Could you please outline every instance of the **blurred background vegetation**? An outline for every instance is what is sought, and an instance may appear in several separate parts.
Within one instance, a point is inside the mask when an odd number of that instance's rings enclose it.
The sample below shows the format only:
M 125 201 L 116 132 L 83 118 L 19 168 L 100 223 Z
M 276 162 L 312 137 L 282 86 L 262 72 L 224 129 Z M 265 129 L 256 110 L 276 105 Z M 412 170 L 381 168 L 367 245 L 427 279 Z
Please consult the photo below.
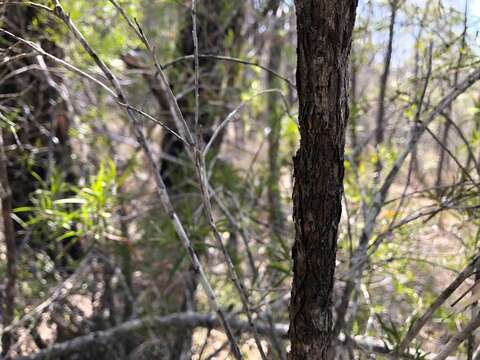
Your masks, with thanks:
M 118 326 L 134 319 L 178 313 L 210 313 L 211 308 L 168 214 L 159 201 L 151 169 L 122 106 L 92 78 L 107 84 L 108 80 L 63 22 L 42 6 L 53 8 L 49 2 L 1 1 L 1 28 L 40 47 L 58 59 L 54 60 L 4 32 L 0 35 L 0 121 L 3 143 L 0 171 L 7 175 L 1 186 L 11 188 L 10 205 L 2 201 L 3 219 L 0 236 L 0 262 L 4 356 L 29 358 L 57 343 Z M 270 359 L 285 359 L 291 277 L 292 215 L 292 159 L 298 145 L 298 103 L 295 87 L 296 33 L 293 3 L 287 0 L 198 0 L 196 12 L 199 60 L 199 105 L 197 138 L 206 145 L 222 123 L 204 161 L 215 225 L 243 283 L 254 319 L 266 329 L 261 335 L 264 349 Z M 382 359 L 401 342 L 409 328 L 478 253 L 480 234 L 480 87 L 474 84 L 434 118 L 394 179 L 370 237 L 365 269 L 357 280 L 351 297 L 337 357 L 348 359 Z M 438 103 L 480 65 L 480 2 L 473 0 L 377 0 L 359 2 L 350 65 L 350 114 L 347 133 L 343 214 L 340 228 L 335 297 L 337 307 L 351 269 L 352 257 L 368 219 L 366 215 L 393 164 L 408 145 L 410 129 L 427 118 Z M 62 7 L 93 49 L 117 77 L 131 105 L 176 131 L 167 90 L 142 40 L 111 1 L 61 1 Z M 139 117 L 172 203 L 215 292 L 219 304 L 231 316 L 246 321 L 246 313 L 209 224 L 195 166 L 184 143 L 149 118 Z M 163 70 L 188 125 L 195 123 L 195 73 L 191 2 L 186 0 L 117 1 L 124 13 L 141 28 Z M 229 343 L 219 327 L 203 326 L 149 326 L 51 358 L 80 359 L 227 359 Z M 411 344 L 411 358 L 422 359 L 436 353 L 478 311 L 473 284 L 479 276 L 474 273 L 437 309 Z M 242 327 L 233 331 L 245 359 L 261 358 L 251 332 Z M 479 342 L 474 331 L 456 351 L 455 359 L 480 359 Z M 60 64 L 59 59 L 90 75 L 90 79 Z M 8 226 L 13 227 L 14 242 L 8 245 Z M 465 292 L 471 293 L 452 307 L 453 301 Z

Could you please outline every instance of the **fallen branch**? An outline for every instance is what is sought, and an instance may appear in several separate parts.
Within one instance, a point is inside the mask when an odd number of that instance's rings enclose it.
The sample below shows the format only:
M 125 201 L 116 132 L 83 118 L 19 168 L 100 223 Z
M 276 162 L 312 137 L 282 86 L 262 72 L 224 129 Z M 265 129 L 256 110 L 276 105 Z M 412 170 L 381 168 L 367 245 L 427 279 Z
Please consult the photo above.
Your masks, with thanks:
M 68 341 L 54 344 L 50 347 L 31 355 L 17 357 L 13 360 L 43 360 L 67 356 L 77 353 L 95 344 L 96 345 L 108 344 L 113 340 L 118 340 L 139 331 L 147 329 L 154 329 L 168 331 L 164 328 L 177 328 L 214 327 L 221 327 L 220 322 L 213 315 L 193 313 L 177 313 L 161 317 L 159 316 L 136 319 L 128 321 L 107 330 L 93 332 L 83 336 L 78 337 Z M 235 321 L 229 321 L 230 326 L 234 329 L 240 330 L 244 327 L 248 327 L 247 322 Z
M 184 313 L 176 313 L 164 316 L 157 316 L 141 318 L 128 321 L 107 330 L 93 332 L 73 339 L 65 342 L 55 344 L 34 354 L 21 356 L 11 359 L 14 360 L 45 360 L 75 354 L 94 345 L 104 345 L 109 344 L 113 341 L 118 341 L 125 337 L 143 330 L 155 329 L 157 333 L 160 331 L 168 331 L 172 328 L 181 329 L 191 329 L 200 327 L 205 328 L 223 328 L 219 320 L 212 314 L 204 314 L 189 312 Z M 357 349 L 374 353 L 383 354 L 387 356 L 389 351 L 380 340 L 369 337 L 350 337 L 346 340 L 342 333 L 339 340 L 339 345 L 350 345 Z M 257 324 L 257 330 L 260 335 L 265 336 L 272 336 L 272 333 L 279 338 L 287 340 L 288 324 L 270 324 L 261 322 Z M 237 318 L 229 318 L 228 322 L 231 328 L 239 332 L 250 333 L 252 328 L 248 322 Z

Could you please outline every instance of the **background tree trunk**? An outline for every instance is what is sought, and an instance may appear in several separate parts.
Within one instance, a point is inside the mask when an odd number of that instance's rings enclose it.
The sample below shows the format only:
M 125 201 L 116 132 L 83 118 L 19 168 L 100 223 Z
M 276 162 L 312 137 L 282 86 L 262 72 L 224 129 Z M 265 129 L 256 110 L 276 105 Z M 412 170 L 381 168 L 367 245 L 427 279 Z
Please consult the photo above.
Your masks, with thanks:
M 280 186 L 281 166 L 279 159 L 282 124 L 282 109 L 278 104 L 278 94 L 273 93 L 268 96 L 267 110 L 268 112 L 268 125 L 270 129 L 268 136 L 268 145 L 269 167 L 268 185 L 269 217 L 271 236 L 277 238 L 282 238 L 285 228 L 285 218 L 282 209 Z M 281 65 L 282 54 L 281 39 L 279 32 L 280 23 L 274 16 L 274 20 L 271 33 L 271 41 L 268 56 L 268 68 L 278 72 Z M 281 84 L 278 78 L 271 73 L 267 73 L 267 88 L 271 89 L 276 88 L 281 88 Z M 271 2 L 271 13 L 275 16 L 280 4 L 279 0 Z
M 294 160 L 294 174 L 295 182 L 293 196 L 296 237 L 292 252 L 294 274 L 290 307 L 290 330 L 291 348 L 290 359 L 333 359 L 330 343 L 332 330 L 331 296 L 334 283 L 337 231 L 341 213 L 341 200 L 343 191 L 345 127 L 348 114 L 347 93 L 347 77 L 348 59 L 357 3 L 355 0 L 340 0 L 335 2 L 324 0 L 296 0 L 298 44 L 297 85 L 299 100 L 300 147 Z
M 385 135 L 385 102 L 389 76 L 390 70 L 391 60 L 393 49 L 393 44 L 396 15 L 399 6 L 397 0 L 390 1 L 390 10 L 391 10 L 389 27 L 387 47 L 384 59 L 383 71 L 380 79 L 379 92 L 378 107 L 376 119 L 375 142 L 375 146 L 377 151 L 378 157 L 375 164 L 376 168 L 375 181 L 378 182 L 380 178 L 380 173 L 383 167 L 381 159 L 381 155 L 380 146 L 383 144 Z
M 2 299 L 3 306 L 2 321 L 3 326 L 6 327 L 12 322 L 14 317 L 15 303 L 16 271 L 16 244 L 14 226 L 11 214 L 12 210 L 11 199 L 11 190 L 9 184 L 7 173 L 7 163 L 4 152 L 3 137 L 2 131 L 0 127 L 0 194 L 3 223 L 1 228 L 3 232 L 4 241 L 6 245 L 6 255 L 7 259 L 6 272 L 6 282 L 4 299 Z M 11 334 L 7 332 L 2 335 L 2 355 L 7 354 L 10 348 L 11 342 Z
M 8 79 L 0 83 L 0 93 L 5 96 L 0 102 L 5 108 L 10 120 L 14 124 L 15 130 L 7 128 L 3 134 L 8 180 L 12 186 L 11 201 L 12 209 L 31 205 L 31 195 L 42 186 L 33 174 L 47 182 L 54 171 L 61 169 L 61 175 L 65 182 L 72 184 L 78 179 L 73 170 L 72 164 L 69 129 L 71 120 L 66 102 L 62 97 L 60 87 L 63 79 L 58 73 L 48 71 L 54 65 L 48 58 L 32 53 L 28 48 L 9 37 L 3 36 L 1 48 L 5 55 L 17 60 L 5 62 L 0 65 L 0 74 Z M 8 2 L 5 6 L 1 26 L 12 33 L 29 39 L 37 38 L 42 48 L 59 58 L 63 58 L 63 51 L 52 38 L 41 33 L 47 28 L 56 30 L 57 26 L 54 20 L 45 20 L 36 9 Z M 67 256 L 77 259 L 82 255 L 80 242 L 72 238 L 63 240 L 60 244 L 50 244 L 49 255 L 62 266 L 67 266 Z M 21 237 L 23 228 L 15 222 L 15 230 L 17 239 Z M 47 247 L 43 238 L 38 244 L 34 241 L 30 245 L 42 248 Z M 22 72 L 21 69 L 35 67 L 42 69 L 35 72 Z M 19 219 L 27 220 L 27 213 L 19 213 Z M 14 76 L 6 77 L 15 72 L 20 72 Z M 28 55 L 17 56 L 23 52 Z

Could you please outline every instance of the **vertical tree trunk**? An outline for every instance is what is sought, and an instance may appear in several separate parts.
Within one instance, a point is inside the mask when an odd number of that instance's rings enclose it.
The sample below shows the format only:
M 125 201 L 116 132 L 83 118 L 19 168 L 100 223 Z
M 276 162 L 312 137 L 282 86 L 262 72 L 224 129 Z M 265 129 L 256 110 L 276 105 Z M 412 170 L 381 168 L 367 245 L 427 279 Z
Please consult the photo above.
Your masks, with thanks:
M 223 54 L 227 47 L 226 40 L 229 33 L 234 36 L 237 43 L 241 41 L 240 35 L 241 23 L 243 16 L 244 6 L 228 0 L 204 0 L 199 2 L 196 8 L 196 34 L 198 38 L 198 54 Z M 201 138 L 205 143 L 209 141 L 215 127 L 215 117 L 216 109 L 212 105 L 212 101 L 218 98 L 225 80 L 229 83 L 233 83 L 236 73 L 231 64 L 223 64 L 213 59 L 199 58 L 199 65 L 200 82 L 199 93 L 200 110 L 198 121 Z M 193 330 L 182 330 L 177 331 L 173 354 L 170 360 L 179 360 L 190 359 L 192 355 Z M 193 34 L 193 20 L 191 12 L 187 12 L 183 29 L 180 32 L 177 45 L 178 52 L 184 56 L 192 55 L 194 51 Z M 195 296 L 198 285 L 198 278 L 191 268 L 186 276 L 186 290 L 180 307 L 180 311 L 196 311 L 196 306 Z M 180 156 L 184 150 L 184 145 L 168 132 L 163 135 L 162 152 L 175 157 Z M 193 127 L 194 122 L 194 93 L 193 92 L 179 100 L 179 104 L 188 123 Z M 171 186 L 179 180 L 175 175 L 175 165 L 163 161 L 162 166 L 162 173 L 169 191 L 173 191 Z M 219 151 L 223 138 L 223 131 L 214 142 L 211 154 Z M 221 69 L 225 66 L 230 71 Z M 192 61 L 191 65 L 192 69 L 194 65 Z
M 391 59 L 393 48 L 394 29 L 395 27 L 396 16 L 398 5 L 396 0 L 392 0 L 390 3 L 391 13 L 390 18 L 388 40 L 387 47 L 384 59 L 384 65 L 382 74 L 380 79 L 378 107 L 376 120 L 375 143 L 377 149 L 378 157 L 376 161 L 376 174 L 375 178 L 377 182 L 379 181 L 382 168 L 380 149 L 380 145 L 383 143 L 385 135 L 385 100 L 390 70 Z
M 31 175 L 32 170 L 45 178 L 48 171 L 48 151 L 29 152 L 30 143 L 37 150 L 40 144 L 45 148 L 49 148 L 49 138 L 42 134 L 42 130 L 51 128 L 50 114 L 54 111 L 50 101 L 51 90 L 42 73 L 36 76 L 28 72 L 8 78 L 13 72 L 31 65 L 39 65 L 37 58 L 33 57 L 21 57 L 17 60 L 12 60 L 25 49 L 3 34 L 0 38 L 0 49 L 4 59 L 11 57 L 12 61 L 4 61 L 0 66 L 0 74 L 3 79 L 0 88 L 0 94 L 5 95 L 0 102 L 8 119 L 17 125 L 15 141 L 9 127 L 0 130 L 0 196 L 2 213 L 1 226 L 6 252 L 6 276 L 1 281 L 5 281 L 5 292 L 1 304 L 3 327 L 7 326 L 14 320 L 16 286 L 17 278 L 17 250 L 16 241 L 19 237 L 17 231 L 21 228 L 12 221 L 12 208 L 29 205 L 29 194 L 36 189 L 36 183 Z M 35 34 L 40 25 L 34 27 L 32 23 L 36 14 L 35 9 L 22 6 L 8 1 L 0 6 L 0 26 L 13 33 L 23 37 L 31 37 L 24 34 Z M 11 347 L 13 335 L 7 332 L 2 334 L 2 355 L 6 355 Z M 35 159 L 32 169 L 27 169 L 25 159 L 28 152 L 28 159 Z M 49 43 L 47 39 L 42 39 L 42 46 L 50 50 L 53 43 Z
M 205 0 L 199 2 L 196 10 L 197 16 L 197 26 L 198 50 L 199 54 L 223 54 L 228 48 L 226 42 L 229 32 L 236 42 L 241 42 L 240 32 L 243 17 L 244 7 L 229 0 Z M 235 76 L 234 65 L 219 62 L 213 59 L 199 58 L 200 81 L 199 98 L 200 103 L 199 124 L 202 139 L 206 144 L 213 133 L 216 109 L 212 104 L 212 100 L 217 99 L 225 79 L 230 82 Z M 187 12 L 183 27 L 180 31 L 176 46 L 180 56 L 188 56 L 194 54 L 194 47 L 192 35 L 193 25 L 191 13 Z M 184 144 L 170 133 L 166 131 L 162 143 L 162 152 L 174 157 L 182 155 L 184 151 Z M 188 123 L 193 127 L 194 121 L 194 92 L 190 93 L 179 100 L 179 105 Z M 162 174 L 167 186 L 171 192 L 171 185 L 176 182 L 172 177 L 176 167 L 168 162 L 162 162 Z M 218 151 L 222 143 L 224 131 L 222 131 L 214 142 L 213 147 L 214 152 Z M 183 83 L 186 79 L 178 78 L 177 83 Z M 193 62 L 187 64 L 193 69 Z M 187 76 L 191 75 L 187 72 Z
M 54 65 L 49 59 L 39 56 L 16 57 L 23 52 L 30 55 L 31 50 L 8 36 L 1 35 L 0 47 L 6 58 L 10 56 L 11 60 L 0 64 L 0 72 L 5 79 L 0 86 L 0 93 L 6 96 L 0 100 L 0 104 L 7 109 L 6 113 L 15 126 L 15 134 L 8 127 L 4 129 L 3 138 L 7 163 L 7 173 L 11 188 L 11 200 L 12 208 L 31 206 L 31 194 L 41 187 L 38 177 L 47 182 L 54 168 L 60 169 L 63 180 L 69 183 L 74 183 L 76 179 L 72 166 L 69 130 L 70 124 L 67 104 L 61 96 L 59 87 L 62 82 L 61 76 L 47 70 Z M 57 23 L 52 19 L 43 18 L 37 9 L 13 2 L 5 2 L 0 26 L 18 36 L 28 39 L 38 39 L 43 49 L 59 58 L 63 58 L 63 50 L 54 41 L 46 35 L 46 29 L 53 30 L 57 29 Z M 54 242 L 47 244 L 44 239 L 34 239 L 29 245 L 35 248 L 49 249 L 49 254 L 61 268 L 66 266 L 68 257 L 79 258 L 82 252 L 80 242 L 71 238 L 58 243 Z M 28 67 L 42 68 L 42 71 L 25 71 L 8 78 L 6 76 Z M 15 222 L 15 231 L 18 239 L 21 234 L 22 228 Z M 27 220 L 29 215 L 25 212 L 18 215 L 22 220 Z
M 2 214 L 3 222 L 2 227 L 6 249 L 7 266 L 6 273 L 5 297 L 2 301 L 3 305 L 2 323 L 4 328 L 12 322 L 14 315 L 15 304 L 16 270 L 16 244 L 14 227 L 11 215 L 12 208 L 11 199 L 11 193 L 7 173 L 7 160 L 5 156 L 2 131 L 0 128 L 0 193 Z M 11 337 L 9 332 L 2 334 L 2 356 L 8 353 L 11 343 Z
M 285 218 L 282 209 L 280 186 L 279 184 L 281 167 L 279 161 L 280 141 L 282 126 L 281 122 L 282 110 L 278 105 L 278 94 L 273 93 L 268 96 L 267 104 L 268 124 L 270 131 L 268 134 L 268 155 L 269 163 L 268 186 L 267 191 L 269 206 L 269 219 L 271 235 L 274 238 L 281 238 L 284 231 Z M 281 1 L 275 0 L 271 2 L 271 11 L 273 19 L 273 25 L 271 31 L 271 40 L 268 55 L 268 68 L 278 72 L 281 64 L 282 52 L 280 30 L 280 23 L 276 17 L 276 13 Z M 269 89 L 282 87 L 277 77 L 268 72 L 266 80 L 268 90 Z
M 348 114 L 347 91 L 348 81 L 347 77 L 348 59 L 357 4 L 357 0 L 296 0 L 298 43 L 297 85 L 299 101 L 300 147 L 294 159 L 294 174 L 295 182 L 293 196 L 296 237 L 292 252 L 294 273 L 290 309 L 290 326 L 289 335 L 291 342 L 290 359 L 330 359 L 334 357 L 331 345 L 332 335 L 332 322 L 331 299 L 334 281 L 337 233 L 341 212 L 341 200 L 343 191 L 345 127 Z
M 444 173 L 448 173 L 449 167 L 449 158 L 446 153 L 444 149 L 448 148 L 449 133 L 451 125 L 451 122 L 446 119 L 441 137 L 442 145 L 439 150 L 440 151 L 439 162 L 437 167 L 437 171 L 435 183 L 436 190 L 438 195 L 441 196 L 442 192 L 442 187 L 444 184 Z M 458 81 L 460 69 L 464 58 L 464 52 L 460 51 L 458 56 L 456 69 L 454 75 L 453 81 L 452 88 L 458 86 Z M 465 2 L 464 25 L 462 34 L 461 45 L 461 49 L 465 49 L 466 45 L 467 19 L 468 19 L 467 12 L 467 2 Z M 452 109 L 453 107 L 451 103 L 446 110 L 447 115 L 451 117 L 452 115 Z M 467 161 L 467 170 L 471 160 L 470 161 L 471 156 L 469 154 Z
M 354 109 L 354 113 L 350 115 L 349 123 L 350 131 L 350 135 L 352 154 L 352 161 L 356 168 L 358 167 L 360 159 L 360 151 L 358 142 L 357 129 L 358 124 L 359 102 L 357 98 L 357 82 L 358 66 L 354 56 L 352 56 L 350 66 L 350 106 Z M 353 48 L 353 53 L 355 53 L 355 49 Z

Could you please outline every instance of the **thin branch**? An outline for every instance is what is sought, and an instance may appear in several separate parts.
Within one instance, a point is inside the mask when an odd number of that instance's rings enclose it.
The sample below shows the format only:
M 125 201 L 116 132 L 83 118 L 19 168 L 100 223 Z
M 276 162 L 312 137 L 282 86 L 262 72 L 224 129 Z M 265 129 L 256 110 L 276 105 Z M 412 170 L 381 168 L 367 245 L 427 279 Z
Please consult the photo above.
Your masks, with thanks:
M 399 7 L 396 0 L 392 0 L 390 4 L 391 13 L 390 18 L 388 39 L 386 52 L 384 58 L 383 71 L 380 78 L 378 105 L 376 121 L 375 138 L 375 145 L 378 151 L 384 140 L 385 122 L 385 101 L 390 71 L 391 60 L 393 49 L 393 44 L 395 24 L 397 11 Z M 377 182 L 380 178 L 380 173 L 383 166 L 379 155 L 376 164 L 376 172 L 377 170 L 376 178 Z
M 431 136 L 443 150 L 445 152 L 450 156 L 460 169 L 465 177 L 466 177 L 474 184 L 480 189 L 480 185 L 475 183 L 475 181 L 472 177 L 469 172 L 460 162 L 456 157 L 450 150 L 447 145 L 444 144 L 434 133 L 428 126 L 424 125 L 425 129 Z
M 143 150 L 152 169 L 161 203 L 173 224 L 177 234 L 186 250 L 192 264 L 193 270 L 199 277 L 200 282 L 207 295 L 210 305 L 217 314 L 225 330 L 231 346 L 232 352 L 236 359 L 243 359 L 230 327 L 226 320 L 226 316 L 218 304 L 213 288 L 212 288 L 189 238 L 179 218 L 172 205 L 163 180 L 160 174 L 160 169 L 158 164 L 154 157 L 141 128 L 141 124 L 135 116 L 131 109 L 127 109 L 127 114 L 132 125 L 136 137 Z M 86 51 L 102 71 L 116 91 L 120 102 L 127 104 L 128 102 L 121 86 L 119 82 L 111 71 L 90 46 L 80 32 L 73 23 L 68 15 L 64 11 L 58 0 L 52 0 L 55 9 L 55 13 L 68 27 L 72 33 Z M 183 128 L 182 136 L 190 136 L 186 139 L 191 139 L 190 132 L 185 132 L 186 128 Z M 148 42 L 145 37 L 142 37 L 148 46 Z
M 33 42 L 19 37 L 8 31 L 0 27 L 0 32 L 3 33 L 28 46 L 38 53 L 47 57 L 58 64 L 75 73 L 97 84 L 109 93 L 117 104 L 128 109 L 136 112 L 151 121 L 159 125 L 167 131 L 171 133 L 181 141 L 186 144 L 188 144 L 186 140 L 166 125 L 143 111 L 127 103 L 122 102 L 117 94 L 111 88 L 101 81 L 75 66 L 67 62 L 62 59 L 58 58 L 42 49 L 40 46 Z M 31 68 L 27 68 L 28 71 Z
M 467 149 L 469 158 L 473 161 L 476 170 L 478 175 L 480 176 L 480 165 L 477 160 L 475 154 L 474 154 L 470 143 L 461 129 L 455 122 L 448 113 L 442 111 L 442 115 L 448 123 L 452 126 L 453 126 L 462 140 Z M 467 168 L 468 166 L 468 160 L 467 162 Z
M 240 103 L 236 108 L 232 110 L 222 122 L 218 125 L 210 139 L 208 143 L 205 147 L 203 151 L 203 156 L 207 155 L 214 142 L 216 138 L 227 125 L 233 120 L 235 115 L 246 105 L 252 101 L 257 97 L 265 94 L 272 93 L 279 93 L 284 100 L 284 94 L 278 89 L 267 89 L 259 92 L 254 95 L 248 99 Z M 288 113 L 288 107 L 287 110 Z
M 476 329 L 480 327 L 480 313 L 478 313 L 464 328 L 452 337 L 436 356 L 431 359 L 434 360 L 444 360 L 458 348 L 460 344 L 470 336 Z
M 250 308 L 247 294 L 230 257 L 222 241 L 222 238 L 216 226 L 213 216 L 212 206 L 210 196 L 208 178 L 206 173 L 205 156 L 200 147 L 199 139 L 193 140 L 181 110 L 175 97 L 170 87 L 166 77 L 152 47 L 138 23 L 134 26 L 128 16 L 118 4 L 113 0 L 109 0 L 120 12 L 129 25 L 135 29 L 135 31 L 150 53 L 154 62 L 157 71 L 167 91 L 167 98 L 169 105 L 172 110 L 172 114 L 177 121 L 180 133 L 189 141 L 193 155 L 189 152 L 194 162 L 200 187 L 203 209 L 218 246 L 224 257 L 230 277 L 239 293 L 243 308 L 248 318 L 250 326 L 252 327 L 254 337 L 262 359 L 266 359 L 256 328 Z M 195 83 L 195 93 L 196 97 L 195 104 L 195 118 L 196 126 L 198 123 L 199 102 L 198 93 L 198 74 L 197 72 Z M 194 42 L 196 37 L 196 31 L 194 27 Z M 195 63 L 198 67 L 198 56 Z M 195 18 L 195 10 L 193 12 L 192 17 Z M 241 357 L 240 353 L 235 355 Z M 195 2 L 192 5 L 194 10 Z M 232 348 L 232 351 L 236 350 Z
M 255 262 L 250 248 L 249 239 L 253 239 L 247 232 L 245 226 L 242 226 L 236 222 L 233 216 L 226 206 L 212 188 L 210 188 L 210 191 L 214 200 L 216 201 L 220 209 L 225 215 L 228 221 L 240 234 L 244 244 L 247 255 L 248 261 L 252 272 L 253 282 L 255 282 L 255 280 L 258 276 L 258 271 L 255 265 Z
M 109 0 L 120 13 L 129 26 L 133 29 L 137 36 L 143 43 L 150 55 L 156 70 L 155 76 L 159 76 L 161 81 L 160 82 L 162 89 L 170 100 L 168 103 L 169 105 L 169 110 L 180 134 L 187 142 L 186 150 L 189 151 L 189 147 L 193 146 L 194 142 L 187 123 L 172 91 L 169 82 L 157 57 L 155 51 L 138 22 L 132 22 L 132 21 L 120 5 L 114 0 Z
M 96 254 L 89 252 L 81 262 L 73 274 L 64 281 L 55 287 L 47 298 L 26 313 L 20 318 L 3 329 L 1 333 L 5 333 L 10 332 L 24 324 L 28 321 L 34 319 L 42 314 L 44 310 L 48 308 L 52 303 L 68 296 L 74 287 L 74 285 L 80 283 L 80 280 L 85 274 Z
M 91 75 L 81 70 L 67 62 L 47 52 L 35 43 L 17 36 L 10 32 L 0 27 L 0 32 L 5 34 L 24 44 L 28 46 L 40 54 L 47 57 L 57 63 L 65 67 L 65 68 L 94 82 L 108 92 L 113 98 L 117 98 L 117 96 L 113 90 L 101 81 L 97 79 Z
M 194 50 L 194 81 L 195 99 L 194 118 L 194 122 L 197 139 L 197 145 L 200 141 L 199 116 L 200 109 L 199 90 L 199 58 L 197 26 L 196 5 L 196 0 L 192 0 L 192 7 L 191 11 L 192 15 L 192 35 Z
M 480 79 L 480 68 L 474 71 L 461 82 L 454 87 L 451 92 L 444 97 L 428 114 L 422 122 L 415 122 L 410 132 L 409 140 L 385 178 L 381 187 L 375 195 L 373 202 L 368 211 L 366 217 L 365 225 L 360 236 L 360 243 L 352 260 L 352 274 L 360 273 L 365 262 L 364 259 L 367 253 L 369 240 L 370 240 L 375 228 L 377 218 L 384 204 L 390 189 L 408 156 L 416 146 L 425 131 L 427 126 L 451 104 L 456 98 L 462 94 Z M 354 288 L 354 281 L 352 277 L 347 282 L 339 308 L 339 316 L 335 325 L 335 334 L 339 333 L 343 326 L 350 296 Z
M 34 354 L 15 358 L 14 360 L 44 360 L 72 355 L 78 353 L 91 346 L 102 344 L 108 344 L 115 340 L 121 339 L 131 334 L 136 333 L 144 329 L 155 329 L 165 331 L 165 328 L 186 328 L 205 327 L 209 328 L 222 326 L 220 321 L 210 314 L 187 313 L 169 314 L 162 317 L 149 317 L 131 320 L 114 327 L 107 330 L 92 332 L 86 335 L 75 338 L 69 341 L 54 344 L 50 347 Z M 236 320 L 228 320 L 234 330 L 242 330 L 248 327 L 245 321 Z M 286 333 L 285 326 L 280 325 L 275 329 L 282 333 Z
M 256 325 L 253 319 L 248 297 L 245 288 L 238 275 L 232 260 L 222 240 L 222 237 L 214 221 L 211 200 L 209 190 L 210 188 L 206 171 L 205 158 L 200 151 L 197 144 L 194 148 L 195 166 L 199 183 L 204 212 L 217 244 L 221 251 L 226 263 L 230 278 L 234 284 L 239 295 L 244 310 L 247 316 L 249 325 L 253 333 L 254 338 L 262 359 L 266 360 L 267 358 L 263 350 Z
M 410 328 L 398 347 L 397 353 L 401 353 L 405 350 L 427 322 L 433 315 L 438 308 L 442 305 L 463 282 L 473 273 L 480 263 L 480 255 L 477 255 L 470 263 L 450 284 L 436 299 L 419 319 L 415 321 L 413 325 Z
M 198 57 L 201 58 L 211 59 L 223 61 L 233 62 L 251 66 L 259 68 L 271 74 L 287 83 L 292 89 L 296 89 L 295 84 L 287 78 L 283 76 L 275 71 L 269 68 L 258 63 L 245 60 L 228 56 L 215 55 L 211 54 L 199 54 Z M 162 69 L 165 69 L 176 64 L 181 62 L 193 60 L 195 55 L 186 55 L 165 63 L 163 64 Z
M 45 5 L 29 1 L 0 1 L 0 5 L 4 5 L 11 4 L 28 6 L 40 9 L 44 11 L 46 11 L 53 14 L 54 13 L 52 9 Z
M 183 313 L 175 313 L 163 316 L 156 316 L 140 318 L 127 321 L 107 330 L 92 332 L 86 335 L 77 337 L 71 340 L 55 344 L 34 354 L 16 357 L 12 360 L 46 360 L 61 357 L 66 357 L 80 352 L 92 346 L 100 344 L 109 344 L 113 341 L 127 337 L 131 334 L 137 333 L 144 330 L 172 328 L 189 329 L 200 327 L 209 329 L 222 327 L 220 321 L 211 314 L 204 314 L 192 312 L 187 312 Z M 342 333 L 337 341 L 340 346 L 351 345 L 360 350 L 381 354 L 389 358 L 393 357 L 389 353 L 389 349 L 385 347 L 382 341 L 371 337 L 363 336 L 346 337 Z M 263 336 L 271 336 L 272 332 L 280 339 L 286 340 L 288 336 L 288 324 L 274 324 L 262 323 L 258 325 L 258 332 Z M 249 326 L 248 322 L 235 318 L 229 318 L 229 322 L 234 330 L 241 332 L 249 332 Z

